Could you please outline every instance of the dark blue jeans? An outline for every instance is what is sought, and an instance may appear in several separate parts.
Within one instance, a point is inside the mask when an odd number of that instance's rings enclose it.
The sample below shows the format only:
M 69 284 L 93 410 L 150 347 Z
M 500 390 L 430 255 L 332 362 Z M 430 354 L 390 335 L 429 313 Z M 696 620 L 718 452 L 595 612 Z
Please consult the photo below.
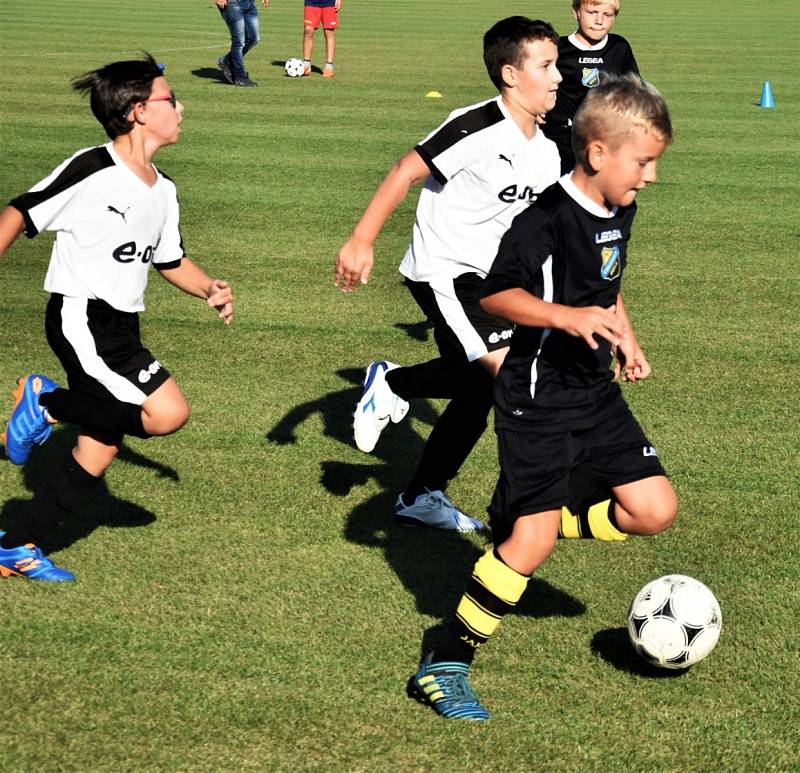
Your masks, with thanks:
M 231 46 L 228 57 L 234 77 L 242 77 L 245 72 L 243 60 L 248 51 L 259 42 L 259 18 L 254 0 L 228 0 L 223 16 L 229 29 L 231 38 Z

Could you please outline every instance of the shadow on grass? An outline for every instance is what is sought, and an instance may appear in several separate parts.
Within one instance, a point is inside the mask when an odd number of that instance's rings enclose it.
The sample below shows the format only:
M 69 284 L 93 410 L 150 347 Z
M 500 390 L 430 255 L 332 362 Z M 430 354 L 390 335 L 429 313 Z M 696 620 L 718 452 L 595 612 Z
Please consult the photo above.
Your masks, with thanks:
M 79 512 L 61 525 L 59 529 L 43 541 L 40 546 L 46 554 L 63 549 L 88 536 L 99 526 L 132 528 L 149 525 L 156 520 L 156 516 L 145 508 L 114 496 L 103 479 Z M 55 430 L 46 444 L 39 448 L 35 448 L 29 460 L 22 468 L 25 487 L 33 493 L 39 489 L 51 469 L 75 446 L 77 430 L 71 427 L 59 428 Z M 123 444 L 119 454 L 114 464 L 132 464 L 155 472 L 158 476 L 178 481 L 179 477 L 176 470 L 139 454 Z M 4 529 L 29 506 L 30 500 L 12 499 L 4 502 L 0 514 L 0 529 Z
M 212 67 L 204 67 L 192 70 L 191 74 L 196 77 L 204 79 L 216 81 L 223 85 L 230 85 L 225 79 L 222 73 L 218 68 Z
M 682 676 L 686 673 L 687 669 L 679 670 L 663 669 L 650 664 L 637 654 L 630 641 L 626 627 L 619 627 L 600 631 L 594 635 L 591 644 L 591 651 L 618 670 L 650 678 L 674 678 Z
M 375 481 L 381 489 L 380 493 L 357 505 L 348 518 L 343 532 L 349 541 L 381 550 L 403 586 L 413 597 L 419 613 L 442 618 L 452 614 L 462 594 L 475 562 L 485 549 L 477 547 L 472 539 L 458 532 L 404 527 L 394 523 L 393 512 L 396 497 L 410 478 L 422 453 L 425 439 L 414 430 L 414 423 L 408 420 L 386 428 L 367 464 L 355 464 L 332 460 L 322 460 L 320 483 L 327 492 L 338 497 L 348 496 L 353 488 Z M 354 386 L 296 407 L 267 433 L 267 440 L 280 444 L 296 444 L 295 428 L 316 412 L 322 415 L 324 436 L 352 446 L 352 412 L 361 392 L 363 369 L 342 369 L 336 373 Z M 586 610 L 582 602 L 535 577 L 516 609 L 514 614 L 535 617 L 580 615 Z M 439 417 L 431 402 L 419 400 L 413 403 L 411 412 L 415 420 L 432 425 Z

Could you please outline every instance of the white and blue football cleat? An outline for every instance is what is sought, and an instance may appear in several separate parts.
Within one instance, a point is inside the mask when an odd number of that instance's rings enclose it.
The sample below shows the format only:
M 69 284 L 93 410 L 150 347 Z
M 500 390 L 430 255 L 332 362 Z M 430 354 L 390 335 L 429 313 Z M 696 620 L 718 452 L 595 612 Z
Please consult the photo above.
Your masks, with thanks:
M 433 490 L 419 495 L 412 504 L 406 505 L 400 494 L 394 507 L 395 519 L 400 525 L 415 527 L 425 526 L 433 528 L 463 532 L 477 531 L 484 528 L 484 524 L 479 520 L 466 515 L 457 508 L 441 490 Z
M 371 453 L 375 447 L 382 431 L 390 421 L 397 424 L 406 416 L 410 404 L 393 392 L 386 381 L 385 374 L 401 366 L 382 360 L 371 362 L 366 369 L 362 395 L 356 407 L 353 426 L 356 446 L 365 453 Z

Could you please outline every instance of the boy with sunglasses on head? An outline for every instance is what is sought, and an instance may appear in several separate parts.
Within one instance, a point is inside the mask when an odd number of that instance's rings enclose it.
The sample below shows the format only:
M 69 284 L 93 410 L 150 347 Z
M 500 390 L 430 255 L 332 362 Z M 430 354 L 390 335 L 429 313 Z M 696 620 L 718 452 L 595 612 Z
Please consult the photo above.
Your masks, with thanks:
M 143 296 L 151 263 L 174 286 L 207 302 L 227 325 L 232 321 L 232 291 L 227 282 L 211 278 L 183 254 L 175 184 L 151 163 L 158 148 L 178 142 L 183 110 L 154 59 L 147 54 L 143 59 L 111 63 L 73 81 L 74 89 L 89 96 L 92 111 L 111 139 L 108 144 L 78 151 L 0 213 L 0 256 L 24 232 L 29 238 L 44 230 L 57 232 L 43 288 L 50 293 L 45 322 L 48 342 L 64 368 L 70 388 L 64 389 L 41 373 L 19 378 L 13 410 L 1 437 L 6 455 L 15 465 L 25 464 L 34 446 L 44 444 L 58 420 L 75 424 L 80 428 L 75 448 L 49 474 L 25 510 L 0 533 L 0 576 L 16 575 L 42 581 L 71 581 L 75 576 L 45 557 L 38 545 L 85 501 L 117 454 L 125 434 L 144 438 L 176 432 L 189 418 L 189 406 L 176 381 L 140 341 L 138 312 L 143 311 Z

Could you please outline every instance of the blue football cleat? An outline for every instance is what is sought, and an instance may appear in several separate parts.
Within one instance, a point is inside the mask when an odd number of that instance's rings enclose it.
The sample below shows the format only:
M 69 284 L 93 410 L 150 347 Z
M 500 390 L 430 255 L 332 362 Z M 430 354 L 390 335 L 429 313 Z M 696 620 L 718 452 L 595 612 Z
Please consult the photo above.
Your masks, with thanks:
M 29 579 L 43 581 L 70 581 L 75 580 L 74 573 L 56 566 L 50 559 L 43 555 L 40 548 L 33 544 L 29 544 L 7 549 L 0 547 L 0 577 L 21 576 Z M 0 532 L 0 539 L 4 533 Z
M 409 696 L 426 705 L 430 706 L 440 715 L 446 718 L 456 718 L 477 721 L 489 720 L 490 713 L 481 705 L 471 688 L 468 681 L 469 665 L 462 662 L 430 662 L 434 653 L 428 653 L 423 659 L 416 674 L 410 677 L 407 688 Z
M 3 432 L 0 436 L 8 458 L 16 465 L 22 465 L 27 461 L 34 445 L 41 445 L 49 438 L 53 425 L 46 418 L 43 407 L 39 406 L 39 398 L 41 394 L 54 391 L 60 386 L 41 374 L 32 374 L 18 380 L 17 387 L 12 393 L 15 400 L 14 408 Z
M 422 494 L 410 505 L 406 505 L 400 494 L 394 506 L 395 521 L 405 526 L 424 526 L 461 532 L 470 532 L 483 529 L 484 525 L 481 521 L 465 514 L 458 509 L 440 489 Z

